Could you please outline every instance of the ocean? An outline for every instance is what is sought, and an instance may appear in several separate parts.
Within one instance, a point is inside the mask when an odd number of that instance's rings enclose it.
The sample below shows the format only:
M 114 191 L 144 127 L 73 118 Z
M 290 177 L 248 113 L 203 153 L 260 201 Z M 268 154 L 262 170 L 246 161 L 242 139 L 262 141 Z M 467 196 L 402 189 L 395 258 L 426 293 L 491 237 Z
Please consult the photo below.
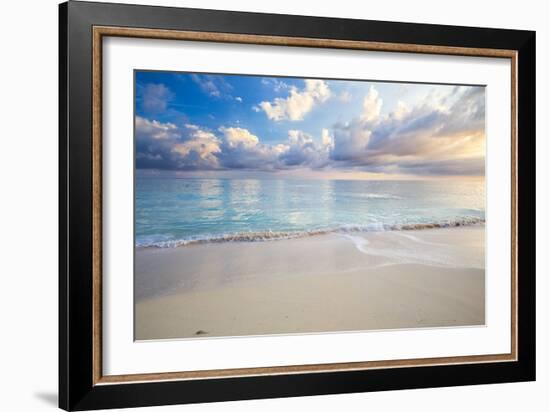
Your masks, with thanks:
M 430 228 L 478 224 L 485 221 L 485 179 L 410 180 L 406 181 L 336 180 L 177 178 L 137 176 L 135 191 L 135 247 L 173 247 L 196 243 L 239 241 L 262 241 L 301 237 L 325 233 L 343 233 Z

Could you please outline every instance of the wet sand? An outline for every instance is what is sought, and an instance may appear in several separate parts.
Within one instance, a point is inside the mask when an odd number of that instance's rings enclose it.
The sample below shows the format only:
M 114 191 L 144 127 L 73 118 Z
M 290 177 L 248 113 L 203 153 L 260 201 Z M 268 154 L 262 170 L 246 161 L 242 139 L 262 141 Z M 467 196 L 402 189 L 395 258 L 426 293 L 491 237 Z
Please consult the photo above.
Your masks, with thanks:
M 170 249 L 147 248 L 136 250 L 135 296 L 136 300 L 135 336 L 136 340 L 347 331 L 403 328 L 483 325 L 485 321 L 484 242 L 484 225 L 466 227 L 349 234 L 328 234 L 302 238 L 260 242 L 233 242 L 192 245 Z

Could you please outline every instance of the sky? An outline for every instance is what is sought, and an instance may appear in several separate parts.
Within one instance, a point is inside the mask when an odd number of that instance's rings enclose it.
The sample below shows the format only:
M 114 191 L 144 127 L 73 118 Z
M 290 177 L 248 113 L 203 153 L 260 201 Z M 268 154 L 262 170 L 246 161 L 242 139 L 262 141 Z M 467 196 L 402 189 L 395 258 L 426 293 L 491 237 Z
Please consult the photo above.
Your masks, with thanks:
M 136 168 L 143 173 L 168 173 L 185 176 L 288 176 L 323 178 L 345 178 L 386 179 L 484 176 L 485 152 L 485 88 L 481 86 L 466 86 L 321 79 L 146 71 L 135 71 L 135 118 Z

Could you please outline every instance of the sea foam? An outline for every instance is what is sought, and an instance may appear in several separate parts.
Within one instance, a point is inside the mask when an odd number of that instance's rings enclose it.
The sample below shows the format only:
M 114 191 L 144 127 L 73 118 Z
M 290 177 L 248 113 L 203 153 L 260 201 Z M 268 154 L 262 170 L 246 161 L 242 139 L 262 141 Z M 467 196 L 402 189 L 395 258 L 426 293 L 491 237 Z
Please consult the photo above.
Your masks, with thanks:
M 475 217 L 463 217 L 457 219 L 443 220 L 439 222 L 423 223 L 392 224 L 376 223 L 361 225 L 343 225 L 331 228 L 315 229 L 303 231 L 255 231 L 209 235 L 191 236 L 186 238 L 174 239 L 168 239 L 164 236 L 149 236 L 136 239 L 136 247 L 141 248 L 172 248 L 177 247 L 211 243 L 246 242 L 256 242 L 271 241 L 302 238 L 334 233 L 335 234 L 346 234 L 389 231 L 408 231 L 430 229 L 459 227 L 484 224 L 486 219 Z

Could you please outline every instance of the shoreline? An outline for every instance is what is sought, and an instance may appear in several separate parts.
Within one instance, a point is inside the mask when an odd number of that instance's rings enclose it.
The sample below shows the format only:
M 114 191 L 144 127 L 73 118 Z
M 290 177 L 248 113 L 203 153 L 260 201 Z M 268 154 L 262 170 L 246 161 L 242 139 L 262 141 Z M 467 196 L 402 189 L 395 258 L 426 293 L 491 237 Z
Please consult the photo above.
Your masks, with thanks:
M 189 247 L 136 249 L 136 275 L 135 279 L 136 321 L 135 336 L 137 340 L 351 331 L 430 327 L 484 325 L 485 319 L 484 224 L 446 228 L 377 232 L 332 233 L 277 241 L 200 243 Z
M 472 217 L 443 222 L 400 224 L 358 225 L 346 225 L 334 228 L 318 229 L 299 231 L 271 231 L 273 230 L 230 233 L 225 233 L 201 237 L 196 236 L 192 237 L 154 242 L 151 244 L 140 245 L 136 244 L 136 250 L 141 250 L 153 248 L 172 248 L 214 243 L 239 242 L 259 242 L 298 239 L 322 235 L 335 234 L 361 234 L 381 232 L 402 231 L 411 231 L 433 229 L 445 229 L 461 227 L 480 226 L 485 226 L 485 219 Z

